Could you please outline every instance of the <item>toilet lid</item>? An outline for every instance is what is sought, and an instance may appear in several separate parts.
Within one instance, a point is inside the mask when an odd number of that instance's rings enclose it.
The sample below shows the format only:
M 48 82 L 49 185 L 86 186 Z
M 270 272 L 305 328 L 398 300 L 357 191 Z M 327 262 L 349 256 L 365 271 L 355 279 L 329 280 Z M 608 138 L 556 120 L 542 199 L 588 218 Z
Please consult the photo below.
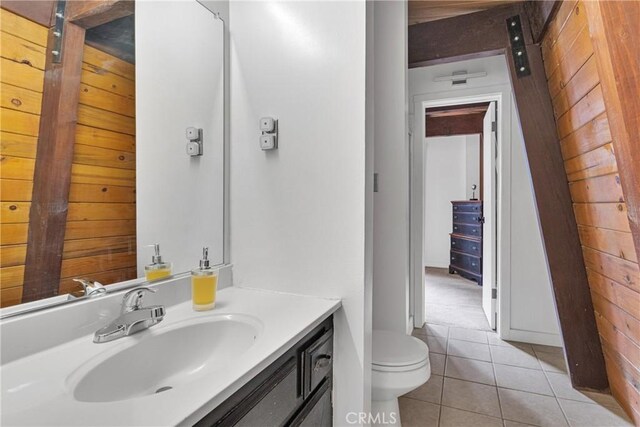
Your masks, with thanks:
M 373 341 L 372 364 L 377 366 L 396 367 L 416 365 L 420 364 L 428 359 L 428 348 L 426 344 L 420 340 L 411 336 L 396 332 L 380 330 L 374 330 L 372 335 Z

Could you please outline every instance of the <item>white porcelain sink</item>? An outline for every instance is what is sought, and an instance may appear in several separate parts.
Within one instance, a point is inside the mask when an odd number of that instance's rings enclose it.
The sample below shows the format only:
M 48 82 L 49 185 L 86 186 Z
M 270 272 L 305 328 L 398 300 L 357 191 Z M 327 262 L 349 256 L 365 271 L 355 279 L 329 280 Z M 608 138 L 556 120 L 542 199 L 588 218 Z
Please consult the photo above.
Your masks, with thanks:
M 262 330 L 262 323 L 252 316 L 235 314 L 215 315 L 176 323 L 163 328 L 161 324 L 141 333 L 106 344 L 114 346 L 95 359 L 83 365 L 68 377 L 67 384 L 75 399 L 82 402 L 114 402 L 147 396 L 171 390 L 194 381 L 212 372 L 224 369 L 250 349 Z

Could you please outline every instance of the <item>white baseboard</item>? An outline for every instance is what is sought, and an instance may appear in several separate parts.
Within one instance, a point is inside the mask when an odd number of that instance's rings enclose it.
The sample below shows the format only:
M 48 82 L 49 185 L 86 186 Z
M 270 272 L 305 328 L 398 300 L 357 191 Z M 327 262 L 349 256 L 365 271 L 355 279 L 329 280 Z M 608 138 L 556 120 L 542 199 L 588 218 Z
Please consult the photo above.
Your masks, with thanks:
M 527 343 L 562 347 L 563 343 L 560 334 L 553 334 L 531 331 L 526 330 L 510 329 L 508 332 L 508 336 L 503 337 L 502 339 Z

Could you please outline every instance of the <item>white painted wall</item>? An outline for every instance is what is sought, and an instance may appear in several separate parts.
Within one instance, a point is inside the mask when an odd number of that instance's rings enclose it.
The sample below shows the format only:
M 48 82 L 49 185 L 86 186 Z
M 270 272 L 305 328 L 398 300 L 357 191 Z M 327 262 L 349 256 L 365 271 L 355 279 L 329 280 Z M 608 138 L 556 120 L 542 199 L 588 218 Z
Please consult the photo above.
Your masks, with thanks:
M 498 263 L 498 304 L 500 308 L 498 331 L 503 338 L 556 345 L 561 343 L 547 264 L 544 257 L 544 251 L 536 212 L 533 202 L 533 193 L 520 130 L 504 55 L 486 58 L 412 69 L 409 72 L 409 93 L 414 102 L 410 105 L 414 123 L 420 123 L 420 115 L 413 114 L 423 103 L 446 101 L 451 103 L 462 102 L 470 97 L 494 96 L 499 98 L 499 130 L 502 140 L 498 155 L 498 162 L 502 171 L 498 191 L 500 198 L 498 205 L 498 215 L 504 219 L 498 231 L 498 249 L 501 259 Z M 483 78 L 469 80 L 466 86 L 452 88 L 450 82 L 433 82 L 434 77 L 447 75 L 460 70 L 471 72 L 485 71 L 488 75 Z M 419 164 L 421 153 L 417 154 L 414 165 Z M 414 131 L 419 127 L 414 124 Z M 413 144 L 419 150 L 419 145 Z
M 365 133 L 365 110 L 367 29 L 366 16 L 370 11 L 364 2 L 230 2 L 231 68 L 231 211 L 231 261 L 234 265 L 234 285 L 343 299 L 343 308 L 335 316 L 334 412 L 336 425 L 343 425 L 347 412 L 368 410 L 370 403 L 370 306 L 368 306 L 366 242 L 370 239 L 370 219 L 365 213 L 371 170 L 367 168 Z M 258 121 L 261 116 L 273 116 L 279 120 L 279 149 L 272 152 L 260 151 Z
M 451 200 L 464 200 L 466 196 L 466 173 L 467 163 L 466 154 L 467 138 L 463 135 L 456 136 L 427 138 L 426 148 L 425 182 L 425 265 L 431 267 L 448 268 L 449 264 L 450 239 L 449 234 L 452 230 L 452 209 Z
M 194 0 L 175 2 L 136 2 L 136 95 L 137 107 L 136 122 L 137 140 L 136 155 L 138 274 L 143 277 L 144 266 L 151 261 L 152 250 L 144 245 L 159 243 L 165 260 L 173 263 L 175 272 L 184 272 L 198 265 L 203 246 L 209 246 L 210 259 L 215 264 L 223 263 L 224 241 L 224 166 L 223 25 L 211 12 Z M 187 157 L 185 129 L 191 126 L 204 128 L 204 156 L 196 158 Z
M 409 154 L 407 123 L 407 3 L 402 1 L 376 1 L 374 10 L 375 84 L 375 171 L 378 175 L 378 192 L 374 194 L 373 283 L 373 328 L 406 332 L 409 315 L 408 301 L 409 293 Z
M 466 192 L 466 199 L 471 199 L 474 194 L 471 186 L 475 184 L 477 188 L 475 192 L 475 198 L 479 198 L 480 182 L 480 137 L 479 133 L 474 135 L 465 135 L 466 143 L 466 170 L 465 172 L 466 184 L 465 188 Z

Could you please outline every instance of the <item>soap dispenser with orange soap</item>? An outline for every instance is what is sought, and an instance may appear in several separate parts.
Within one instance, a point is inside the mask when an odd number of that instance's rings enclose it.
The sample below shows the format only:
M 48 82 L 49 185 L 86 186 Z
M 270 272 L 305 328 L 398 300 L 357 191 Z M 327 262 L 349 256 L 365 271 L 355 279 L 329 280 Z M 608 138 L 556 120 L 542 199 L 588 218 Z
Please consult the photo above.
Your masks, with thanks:
M 147 281 L 153 281 L 168 277 L 172 274 L 172 264 L 168 262 L 163 262 L 162 258 L 160 254 L 160 248 L 159 244 L 147 245 L 147 247 L 154 247 L 154 254 L 152 257 L 152 263 L 145 266 L 145 276 Z
M 217 286 L 218 276 L 218 270 L 211 267 L 208 257 L 208 246 L 203 249 L 203 256 L 199 264 L 199 268 L 195 269 L 191 271 L 192 297 L 193 309 L 197 311 L 204 311 L 213 309 L 215 306 Z

